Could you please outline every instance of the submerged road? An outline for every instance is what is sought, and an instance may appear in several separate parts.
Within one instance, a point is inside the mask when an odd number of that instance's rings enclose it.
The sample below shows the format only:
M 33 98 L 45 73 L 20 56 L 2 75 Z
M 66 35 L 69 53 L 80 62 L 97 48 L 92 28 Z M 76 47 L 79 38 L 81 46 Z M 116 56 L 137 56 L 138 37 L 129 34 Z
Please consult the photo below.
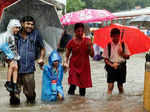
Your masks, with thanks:
M 106 73 L 104 69 L 104 62 L 103 60 L 99 61 L 93 61 L 91 58 L 91 65 L 92 75 L 93 87 L 88 89 L 87 88 L 87 93 L 85 97 L 80 97 L 78 94 L 78 88 L 77 88 L 75 96 L 71 96 L 67 95 L 67 91 L 69 86 L 67 82 L 68 74 L 65 74 L 64 77 L 63 84 L 65 96 L 65 100 L 61 102 L 57 102 L 53 103 L 45 104 L 40 101 L 41 91 L 41 83 L 42 71 L 39 70 L 38 65 L 37 67 L 36 76 L 35 74 L 37 96 L 35 105 L 28 105 L 27 106 L 25 97 L 22 92 L 21 95 L 21 104 L 18 106 L 10 106 L 9 103 L 9 95 L 4 86 L 4 84 L 6 80 L 7 67 L 5 68 L 1 67 L 0 70 L 1 75 L 0 76 L 0 112 L 53 112 L 145 112 L 143 108 L 143 96 L 144 86 L 145 58 L 145 54 L 139 54 L 141 55 L 136 55 L 131 57 L 127 62 L 127 81 L 125 85 L 124 86 L 125 92 L 123 95 L 119 95 L 118 92 L 116 82 L 114 89 L 112 97 L 108 100 L 106 96 L 107 88 L 106 77 Z

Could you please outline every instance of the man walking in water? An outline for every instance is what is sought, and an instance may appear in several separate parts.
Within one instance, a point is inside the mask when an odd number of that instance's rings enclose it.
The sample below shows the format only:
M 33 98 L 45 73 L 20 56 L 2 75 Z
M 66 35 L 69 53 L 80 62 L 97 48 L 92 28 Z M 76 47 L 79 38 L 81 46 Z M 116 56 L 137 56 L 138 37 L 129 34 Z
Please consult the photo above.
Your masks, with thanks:
M 35 103 L 36 94 L 35 89 L 34 70 L 35 72 L 35 60 L 38 59 L 38 64 L 40 65 L 41 69 L 44 63 L 45 50 L 42 38 L 37 30 L 34 29 L 35 22 L 32 16 L 26 16 L 21 19 L 22 29 L 19 35 L 18 36 L 17 46 L 18 48 L 18 52 L 21 58 L 20 59 L 18 62 L 19 69 L 18 80 L 18 84 L 20 88 L 20 92 L 21 90 L 21 86 L 23 86 L 23 92 L 25 95 L 28 103 L 32 104 Z

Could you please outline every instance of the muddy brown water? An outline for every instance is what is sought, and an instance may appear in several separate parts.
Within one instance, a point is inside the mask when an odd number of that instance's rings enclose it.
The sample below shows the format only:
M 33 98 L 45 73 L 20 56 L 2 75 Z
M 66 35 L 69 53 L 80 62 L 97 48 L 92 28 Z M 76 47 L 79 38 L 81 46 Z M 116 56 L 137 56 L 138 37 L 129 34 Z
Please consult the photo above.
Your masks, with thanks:
M 27 106 L 25 97 L 22 92 L 21 95 L 21 104 L 18 106 L 10 106 L 9 103 L 9 95 L 4 86 L 4 84 L 6 80 L 7 67 L 5 68 L 1 67 L 0 70 L 1 75 L 0 76 L 0 112 L 53 112 L 146 112 L 143 108 L 143 98 L 144 84 L 145 58 L 145 54 L 139 54 L 141 55 L 136 55 L 131 57 L 129 61 L 127 63 L 127 71 L 128 69 L 127 76 L 127 81 L 125 85 L 124 86 L 125 92 L 123 95 L 119 95 L 118 92 L 116 84 L 115 85 L 112 97 L 108 99 L 106 94 L 107 90 L 106 75 L 106 73 L 104 69 L 104 62 L 103 60 L 99 61 L 93 61 L 91 58 L 91 65 L 92 75 L 93 87 L 88 89 L 85 97 L 80 97 L 78 94 L 78 88 L 77 88 L 75 96 L 71 96 L 67 95 L 67 91 L 69 86 L 67 82 L 68 74 L 65 74 L 64 77 L 63 84 L 65 96 L 65 100 L 51 103 L 45 104 L 40 100 L 41 92 L 41 83 L 42 71 L 39 70 L 38 65 L 37 67 L 36 76 L 35 74 L 36 86 L 36 93 L 37 91 L 36 104 L 34 105 L 28 105 Z

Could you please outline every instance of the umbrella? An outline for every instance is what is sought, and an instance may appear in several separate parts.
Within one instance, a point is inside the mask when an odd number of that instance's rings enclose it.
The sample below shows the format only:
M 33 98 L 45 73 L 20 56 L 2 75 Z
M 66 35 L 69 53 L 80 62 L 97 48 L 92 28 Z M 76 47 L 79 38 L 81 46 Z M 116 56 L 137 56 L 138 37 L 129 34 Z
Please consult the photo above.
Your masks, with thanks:
M 103 28 L 99 28 L 101 29 L 95 31 L 94 34 L 94 43 L 102 47 L 103 48 L 105 48 L 107 45 L 111 40 L 110 36 L 110 32 L 112 28 L 116 28 L 120 29 L 122 38 L 121 42 L 122 41 L 124 41 L 128 46 L 129 50 L 131 54 L 131 55 L 145 52 L 149 50 L 150 48 L 150 38 L 147 36 L 137 28 L 134 27 L 124 26 L 116 24 L 112 24 L 109 26 L 107 26 Z
M 46 45 L 44 46 L 49 46 L 50 49 L 55 49 L 57 48 L 57 44 L 60 39 L 62 32 L 63 32 L 61 24 L 56 11 L 55 6 L 52 5 L 47 2 L 40 0 L 16 0 L 18 1 L 8 7 L 4 9 L 2 17 L 0 23 L 0 32 L 6 31 L 7 25 L 10 19 L 14 18 L 18 18 L 19 19 L 23 17 L 24 16 L 31 16 L 35 19 L 36 23 L 36 27 L 40 32 L 42 36 L 45 41 L 44 41 Z M 47 50 L 48 55 L 51 51 Z
M 130 24 L 135 25 L 139 25 L 146 26 L 147 28 L 147 24 L 150 24 L 150 15 L 141 15 L 143 16 L 138 16 L 130 20 Z
M 116 17 L 109 12 L 110 11 L 104 10 L 89 9 L 86 9 L 78 11 L 65 14 L 60 20 L 63 25 L 68 25 L 78 23 L 87 23 L 91 22 L 104 21 L 111 20 L 115 18 Z
M 17 1 L 18 0 L 1 0 L 0 3 L 0 19 L 2 14 L 4 8 L 8 6 Z

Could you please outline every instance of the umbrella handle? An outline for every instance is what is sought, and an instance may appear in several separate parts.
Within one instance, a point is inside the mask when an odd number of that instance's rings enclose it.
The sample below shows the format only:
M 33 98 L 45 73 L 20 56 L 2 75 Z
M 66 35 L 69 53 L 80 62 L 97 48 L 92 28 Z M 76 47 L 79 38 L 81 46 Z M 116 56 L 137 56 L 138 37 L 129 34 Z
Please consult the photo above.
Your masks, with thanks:
M 123 28 L 121 35 L 121 41 L 123 39 L 124 31 L 124 30 Z

